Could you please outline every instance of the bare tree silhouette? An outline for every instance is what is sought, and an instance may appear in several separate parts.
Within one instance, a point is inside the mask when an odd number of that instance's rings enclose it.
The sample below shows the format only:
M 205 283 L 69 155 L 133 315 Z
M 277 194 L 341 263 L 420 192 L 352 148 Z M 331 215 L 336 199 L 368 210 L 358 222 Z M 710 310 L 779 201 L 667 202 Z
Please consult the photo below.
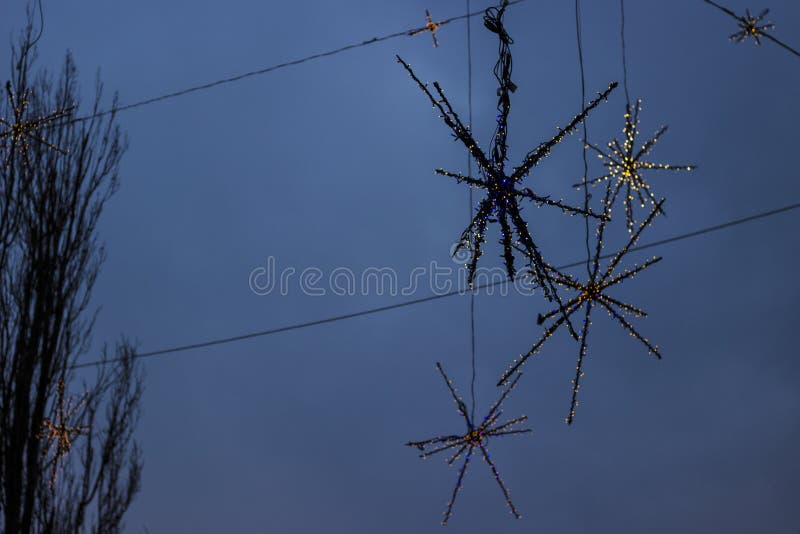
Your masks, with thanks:
M 117 190 L 119 165 L 127 144 L 112 114 L 83 121 L 69 120 L 79 103 L 76 66 L 68 53 L 61 71 L 55 78 L 42 69 L 34 74 L 35 50 L 31 16 L 12 52 L 10 77 L 0 104 L 0 331 L 0 530 L 6 533 L 120 532 L 124 515 L 139 489 L 142 467 L 141 453 L 133 434 L 138 419 L 143 375 L 133 360 L 134 348 L 126 339 L 102 354 L 105 361 L 92 376 L 70 370 L 78 357 L 89 349 L 96 311 L 92 309 L 91 293 L 105 255 L 97 236 L 97 223 L 107 200 Z M 97 81 L 92 112 L 98 112 L 103 86 Z

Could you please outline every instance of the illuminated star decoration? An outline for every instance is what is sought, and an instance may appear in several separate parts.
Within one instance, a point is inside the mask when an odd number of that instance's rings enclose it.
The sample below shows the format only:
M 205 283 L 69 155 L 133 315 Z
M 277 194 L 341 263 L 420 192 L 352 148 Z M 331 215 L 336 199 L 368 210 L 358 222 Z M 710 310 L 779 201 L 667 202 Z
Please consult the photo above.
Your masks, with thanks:
M 755 16 L 751 15 L 749 9 L 745 11 L 745 15 L 741 16 L 711 0 L 704 0 L 709 4 L 713 6 L 737 20 L 739 31 L 730 35 L 730 39 L 739 43 L 751 36 L 757 45 L 761 44 L 760 38 L 765 38 L 772 41 L 800 58 L 800 52 L 789 46 L 767 33 L 767 30 L 771 30 L 775 28 L 775 24 L 762 22 L 765 16 L 769 13 L 769 9 L 763 10 L 759 15 Z
M 34 118 L 26 118 L 27 110 L 30 100 L 30 91 L 25 92 L 19 97 L 13 93 L 10 82 L 6 82 L 6 90 L 9 103 L 13 116 L 10 121 L 0 116 L 0 125 L 6 128 L 0 132 L 0 141 L 5 145 L 7 141 L 11 141 L 5 165 L 9 165 L 17 147 L 22 147 L 25 164 L 29 165 L 28 155 L 29 141 L 35 141 L 43 144 L 49 148 L 63 154 L 63 150 L 50 143 L 39 133 L 40 129 L 49 124 L 67 117 L 72 113 L 73 107 L 57 110 L 47 115 Z
M 640 147 L 636 147 L 636 138 L 639 133 L 638 125 L 642 99 L 638 99 L 634 105 L 626 108 L 625 125 L 623 129 L 624 139 L 621 145 L 616 139 L 608 143 L 606 152 L 591 143 L 586 145 L 596 152 L 606 168 L 606 174 L 588 181 L 589 186 L 608 181 L 613 190 L 609 206 L 614 203 L 621 189 L 625 187 L 625 200 L 626 220 L 629 232 L 633 230 L 635 223 L 633 204 L 635 200 L 633 195 L 635 194 L 642 208 L 648 203 L 656 204 L 656 199 L 642 173 L 649 170 L 690 171 L 697 167 L 689 165 L 673 165 L 646 161 L 642 159 L 649 154 L 660 137 L 667 131 L 668 127 L 664 126 L 657 130 L 651 139 Z M 576 188 L 583 188 L 583 183 L 572 185 Z
M 69 426 L 69 422 L 80 409 L 83 403 L 78 403 L 73 406 L 71 400 L 65 402 L 64 393 L 65 385 L 63 379 L 58 381 L 57 390 L 57 402 L 55 408 L 55 422 L 45 417 L 42 428 L 36 438 L 48 440 L 48 446 L 42 453 L 46 455 L 50 449 L 54 449 L 50 482 L 51 490 L 55 487 L 58 469 L 62 461 L 70 452 L 72 445 L 72 438 L 85 433 L 89 428 L 81 426 Z
M 489 465 L 494 477 L 501 489 L 511 513 L 518 519 L 522 518 L 510 498 L 510 494 L 491 459 L 487 448 L 489 439 L 500 436 L 527 433 L 532 429 L 514 429 L 515 426 L 527 420 L 527 416 L 521 416 L 501 424 L 497 422 L 502 415 L 501 406 L 520 378 L 521 374 L 517 375 L 506 388 L 479 425 L 475 426 L 465 404 L 456 391 L 451 381 L 445 373 L 440 363 L 437 362 L 436 367 L 446 383 L 457 405 L 458 411 L 466 422 L 467 430 L 464 435 L 445 435 L 418 442 L 405 443 L 424 452 L 419 457 L 424 458 L 445 451 L 455 451 L 447 461 L 450 466 L 464 454 L 465 458 L 459 471 L 457 480 L 441 524 L 445 525 L 452 515 L 453 508 L 475 448 L 479 449 L 484 461 Z M 434 446 L 431 451 L 426 449 Z
M 606 99 L 617 84 L 613 83 L 589 104 L 549 141 L 543 143 L 528 153 L 523 162 L 508 174 L 505 169 L 507 154 L 507 125 L 510 108 L 510 93 L 517 88 L 511 80 L 511 39 L 503 27 L 502 18 L 506 5 L 500 8 L 487 8 L 484 20 L 485 26 L 500 37 L 500 57 L 494 70 L 499 86 L 497 126 L 492 143 L 492 159 L 488 158 L 454 110 L 437 82 L 432 83 L 439 97 L 435 98 L 426 85 L 421 82 L 409 65 L 398 56 L 398 60 L 429 99 L 455 137 L 465 145 L 481 170 L 482 179 L 438 169 L 437 174 L 451 177 L 470 186 L 486 190 L 487 196 L 478 205 L 475 216 L 462 234 L 458 249 L 469 247 L 471 256 L 468 267 L 468 283 L 472 286 L 488 222 L 499 222 L 501 229 L 504 261 L 509 278 L 513 279 L 516 273 L 513 250 L 517 248 L 524 253 L 546 298 L 560 302 L 556 289 L 549 277 L 542 255 L 534 241 L 521 214 L 520 201 L 526 199 L 540 206 L 545 205 L 559 208 L 565 212 L 598 218 L 603 217 L 583 209 L 566 205 L 561 201 L 537 194 L 529 188 L 517 187 L 535 165 L 548 155 L 551 149 L 575 129 L 599 103 Z M 517 234 L 519 249 L 513 239 L 513 233 Z
M 569 413 L 566 419 L 567 425 L 572 423 L 578 403 L 577 398 L 582 376 L 583 361 L 587 353 L 587 338 L 591 322 L 590 317 L 593 306 L 600 306 L 605 308 L 611 318 L 617 321 L 632 336 L 645 345 L 649 352 L 661 360 L 661 355 L 656 347 L 635 329 L 625 316 L 646 317 L 646 312 L 636 307 L 618 300 L 607 293 L 609 289 L 638 274 L 663 258 L 653 257 L 642 264 L 615 274 L 615 270 L 621 260 L 636 243 L 641 234 L 659 212 L 664 199 L 655 204 L 647 218 L 631 236 L 627 244 L 615 254 L 602 274 L 600 272 L 600 262 L 603 246 L 603 237 L 606 224 L 605 220 L 601 220 L 598 225 L 596 246 L 589 278 L 586 283 L 581 283 L 570 275 L 551 269 L 557 283 L 579 293 L 564 304 L 564 315 L 570 316 L 578 311 L 581 307 L 585 308 L 579 341 L 580 345 Z M 514 360 L 498 383 L 498 387 L 504 384 L 518 371 L 528 358 L 536 354 L 542 346 L 566 320 L 561 316 L 548 325 L 540 338 L 527 353 Z M 542 324 L 556 317 L 561 311 L 556 309 L 538 317 L 537 324 Z M 608 210 L 610 206 L 609 198 L 611 186 L 607 185 L 604 203 Z
M 433 47 L 438 47 L 438 41 L 436 35 L 436 33 L 439 28 L 444 22 L 434 22 L 431 17 L 430 12 L 426 9 L 425 11 L 426 15 L 426 25 L 423 27 L 416 30 L 413 30 L 408 34 L 412 36 L 428 31 L 430 32 L 433 40 Z

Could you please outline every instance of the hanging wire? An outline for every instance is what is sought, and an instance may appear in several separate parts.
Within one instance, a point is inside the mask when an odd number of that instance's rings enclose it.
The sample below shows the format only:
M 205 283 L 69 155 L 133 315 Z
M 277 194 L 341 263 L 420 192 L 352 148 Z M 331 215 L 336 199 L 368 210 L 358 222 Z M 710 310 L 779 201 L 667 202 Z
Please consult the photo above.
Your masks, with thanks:
M 132 359 L 141 359 L 237 342 L 295 330 L 303 329 L 397 309 L 465 294 L 466 290 L 458 289 L 442 294 L 429 296 L 398 303 L 302 323 L 234 336 L 172 347 L 146 352 L 136 353 Z M 800 202 L 796 203 L 697 230 L 630 248 L 630 252 L 643 250 L 711 233 L 757 220 L 770 217 L 800 208 Z M 121 361 L 122 357 L 73 364 L 70 369 L 88 368 Z M 478 291 L 505 285 L 509 283 L 508 279 L 503 279 L 475 287 L 473 291 Z M 577 267 L 584 264 L 584 260 L 574 262 L 556 267 L 557 271 Z M 599 256 L 599 259 L 608 259 L 616 254 L 610 253 Z
M 625 31 L 625 9 L 624 0 L 620 0 L 621 20 L 621 46 L 622 54 L 623 76 L 623 82 L 626 101 L 626 110 L 630 110 L 631 103 L 628 85 L 628 76 Z
M 470 294 L 470 324 L 471 346 L 471 369 L 472 373 L 471 384 L 471 420 L 475 421 L 476 397 L 476 345 L 475 322 L 475 295 L 473 291 Z M 468 94 L 468 129 L 472 129 L 473 114 L 472 101 L 472 62 L 471 39 L 471 17 L 466 20 L 467 40 Z M 471 221 L 473 217 L 473 188 L 469 187 L 469 206 L 468 221 Z M 472 176 L 471 154 L 467 150 L 467 176 Z M 470 14 L 470 0 L 466 0 L 466 12 Z
M 581 15 L 580 0 L 575 0 L 575 16 L 577 43 L 580 70 L 581 90 L 581 106 L 585 106 L 585 75 L 583 55 Z M 584 199 L 584 211 L 588 212 L 590 195 L 588 189 L 588 162 L 587 157 L 588 133 L 587 120 L 582 121 L 583 138 L 582 149 L 583 173 Z M 591 276 L 591 271 L 592 255 L 590 245 L 590 237 L 589 218 L 584 216 L 585 227 L 586 267 L 588 276 Z

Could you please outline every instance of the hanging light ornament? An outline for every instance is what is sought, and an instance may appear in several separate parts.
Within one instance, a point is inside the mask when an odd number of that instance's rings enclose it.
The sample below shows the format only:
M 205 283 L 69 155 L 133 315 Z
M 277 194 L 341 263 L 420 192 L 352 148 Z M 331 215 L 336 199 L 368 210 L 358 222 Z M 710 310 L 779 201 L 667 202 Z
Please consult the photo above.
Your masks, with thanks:
M 763 22 L 764 17 L 769 13 L 769 9 L 764 9 L 759 15 L 755 16 L 751 15 L 749 9 L 745 9 L 745 15 L 738 15 L 731 10 L 711 0 L 704 1 L 735 19 L 740 30 L 729 36 L 730 39 L 739 43 L 751 37 L 757 45 L 761 45 L 761 39 L 764 38 L 769 40 L 780 46 L 800 58 L 800 52 L 791 47 L 766 32 L 775 28 L 775 24 Z
M 54 151 L 64 154 L 63 150 L 46 140 L 40 130 L 52 123 L 64 119 L 72 113 L 74 106 L 69 108 L 57 109 L 46 115 L 31 118 L 27 117 L 32 94 L 30 90 L 24 92 L 20 95 L 14 95 L 10 82 L 6 82 L 6 91 L 10 110 L 12 116 L 7 118 L 0 117 L 0 125 L 6 128 L 0 132 L 0 142 L 6 151 L 5 166 L 9 166 L 17 150 L 21 149 L 24 164 L 29 167 L 28 151 L 30 142 L 37 142 Z
M 640 334 L 625 316 L 646 317 L 646 312 L 635 306 L 623 302 L 608 294 L 608 290 L 627 280 L 631 279 L 661 259 L 661 257 L 654 257 L 640 265 L 636 265 L 631 269 L 615 273 L 616 268 L 624 257 L 637 242 L 644 229 L 649 226 L 661 209 L 664 199 L 657 202 L 646 219 L 631 236 L 627 244 L 615 254 L 604 271 L 600 271 L 600 261 L 603 249 L 603 239 L 606 226 L 605 219 L 599 222 L 596 234 L 596 247 L 591 262 L 591 270 L 587 281 L 583 283 L 566 273 L 550 268 L 551 275 L 558 284 L 578 293 L 564 304 L 563 312 L 557 309 L 538 316 L 538 325 L 552 320 L 540 338 L 527 353 L 514 360 L 498 382 L 498 386 L 504 385 L 518 373 L 522 365 L 532 356 L 538 353 L 542 346 L 565 322 L 564 316 L 570 317 L 583 307 L 584 315 L 579 338 L 579 349 L 575 375 L 572 386 L 572 395 L 569 412 L 565 422 L 572 424 L 578 404 L 577 398 L 583 373 L 583 362 L 587 354 L 587 342 L 592 310 L 595 306 L 603 307 L 612 319 L 616 321 L 633 337 L 645 345 L 649 353 L 661 358 L 658 348 L 650 343 L 647 338 Z M 608 184 L 603 202 L 607 209 L 610 205 L 611 185 Z
M 623 187 L 625 191 L 624 201 L 628 231 L 632 232 L 635 225 L 634 204 L 637 200 L 642 209 L 649 203 L 655 205 L 657 200 L 643 175 L 645 171 L 657 170 L 676 171 L 690 171 L 697 168 L 692 165 L 679 165 L 649 162 L 644 159 L 653 149 L 660 137 L 666 133 L 668 126 L 661 126 L 650 139 L 640 146 L 636 144 L 639 131 L 638 126 L 642 100 L 638 99 L 634 105 L 626 107 L 625 120 L 623 131 L 624 138 L 621 144 L 617 139 L 609 142 L 605 151 L 591 143 L 585 145 L 595 151 L 606 168 L 606 174 L 588 181 L 589 186 L 608 181 L 612 190 L 609 207 L 614 203 Z M 584 183 L 573 184 L 576 189 L 584 188 Z
M 500 487 L 510 511 L 518 520 L 521 516 L 511 500 L 509 492 L 488 452 L 488 444 L 491 439 L 502 436 L 530 433 L 531 429 L 518 429 L 514 427 L 527 420 L 527 416 L 518 417 L 503 423 L 497 422 L 502 415 L 501 406 L 516 385 L 521 375 L 517 374 L 503 391 L 499 399 L 491 408 L 479 425 L 471 417 L 464 402 L 459 396 L 451 381 L 445 373 L 440 363 L 435 366 L 443 378 L 457 406 L 459 414 L 464 418 L 466 425 L 466 433 L 459 435 L 444 435 L 421 441 L 405 443 L 409 446 L 414 447 L 423 452 L 419 457 L 424 458 L 446 451 L 453 453 L 446 462 L 451 465 L 464 455 L 464 461 L 460 467 L 456 483 L 447 505 L 442 524 L 446 524 L 452 515 L 455 502 L 474 452 L 479 451 L 483 459 L 489 466 L 495 479 Z
M 510 94 L 518 87 L 511 81 L 512 60 L 510 50 L 511 39 L 503 25 L 502 18 L 506 7 L 505 3 L 499 8 L 486 9 L 484 25 L 499 37 L 499 59 L 493 72 L 499 83 L 497 125 L 491 147 L 491 158 L 486 155 L 455 111 L 437 82 L 433 83 L 438 99 L 420 80 L 409 65 L 398 56 L 398 60 L 429 99 L 455 137 L 465 145 L 477 164 L 481 174 L 479 178 L 439 169 L 435 173 L 453 178 L 458 182 L 486 191 L 486 197 L 479 203 L 474 217 L 462 234 L 457 252 L 463 248 L 469 249 L 470 259 L 466 266 L 468 270 L 468 282 L 471 288 L 481 254 L 488 222 L 499 222 L 504 261 L 508 277 L 513 279 L 516 273 L 514 250 L 521 250 L 546 298 L 561 304 L 555 285 L 551 279 L 544 259 L 528 228 L 528 224 L 522 216 L 521 201 L 526 200 L 538 205 L 555 207 L 566 213 L 598 218 L 606 217 L 589 210 L 571 206 L 521 186 L 522 181 L 541 160 L 588 116 L 589 112 L 607 98 L 617 84 L 613 82 L 552 138 L 530 151 L 519 166 L 508 172 L 505 167 L 507 158 L 507 126 L 510 109 Z M 567 320 L 570 330 L 577 339 L 577 335 Z
M 413 36 L 425 32 L 430 32 L 433 40 L 433 47 L 438 47 L 438 40 L 436 36 L 436 33 L 441 25 L 446 22 L 434 22 L 428 10 L 426 8 L 425 12 L 426 16 L 426 25 L 423 27 L 409 32 L 409 35 Z
M 73 405 L 71 400 L 65 400 L 65 385 L 64 380 L 60 379 L 57 385 L 57 400 L 55 406 L 55 419 L 44 418 L 41 430 L 37 435 L 38 439 L 46 441 L 48 446 L 44 451 L 44 455 L 52 450 L 50 483 L 51 491 L 55 486 L 58 471 L 65 458 L 71 450 L 73 438 L 88 431 L 88 427 L 77 425 L 71 427 L 70 422 L 83 406 L 83 402 Z

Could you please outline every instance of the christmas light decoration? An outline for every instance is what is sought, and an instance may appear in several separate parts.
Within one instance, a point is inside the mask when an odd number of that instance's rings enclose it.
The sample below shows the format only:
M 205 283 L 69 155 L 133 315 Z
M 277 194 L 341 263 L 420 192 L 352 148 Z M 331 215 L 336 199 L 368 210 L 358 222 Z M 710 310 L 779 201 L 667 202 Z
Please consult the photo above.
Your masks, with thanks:
M 13 116 L 10 120 L 0 117 L 0 126 L 4 126 L 6 130 L 0 131 L 0 141 L 5 149 L 6 143 L 10 141 L 7 151 L 5 166 L 9 165 L 17 148 L 21 146 L 25 165 L 29 165 L 28 155 L 29 141 L 35 141 L 43 144 L 52 150 L 63 153 L 64 151 L 46 140 L 40 133 L 41 129 L 51 123 L 69 117 L 74 107 L 54 110 L 50 114 L 33 118 L 27 118 L 27 109 L 30 104 L 31 91 L 26 91 L 19 97 L 12 92 L 11 82 L 6 82 L 6 89 L 9 105 Z
M 413 30 L 408 34 L 412 36 L 428 31 L 430 32 L 433 40 L 433 47 L 438 47 L 438 40 L 436 36 L 436 33 L 443 22 L 434 22 L 431 17 L 429 12 L 426 8 L 425 12 L 426 16 L 426 25 L 418 30 Z
M 800 58 L 800 52 L 789 46 L 767 33 L 767 30 L 771 30 L 775 28 L 775 24 L 763 22 L 764 17 L 769 13 L 769 9 L 764 9 L 759 15 L 755 16 L 751 15 L 749 9 L 745 9 L 745 15 L 738 15 L 731 10 L 711 0 L 704 1 L 737 20 L 739 31 L 730 35 L 730 39 L 739 43 L 750 37 L 752 37 L 757 46 L 761 44 L 760 38 L 765 38 L 777 44 Z
M 48 441 L 47 447 L 42 451 L 45 455 L 54 448 L 50 481 L 51 490 L 54 488 L 59 467 L 63 460 L 70 453 L 73 438 L 87 432 L 88 428 L 83 426 L 70 426 L 69 422 L 82 407 L 82 403 L 78 403 L 73 406 L 71 400 L 65 401 L 65 387 L 64 380 L 60 379 L 57 386 L 57 401 L 55 407 L 55 421 L 45 418 L 41 429 L 36 438 Z
M 657 201 L 649 185 L 644 179 L 643 172 L 650 170 L 691 171 L 697 167 L 690 165 L 675 165 L 645 161 L 643 158 L 649 154 L 660 137 L 666 133 L 668 126 L 663 126 L 657 130 L 651 139 L 646 142 L 640 147 L 636 147 L 636 139 L 639 133 L 639 114 L 641 110 L 641 98 L 633 106 L 626 106 L 625 123 L 623 130 L 624 138 L 622 144 L 616 139 L 608 143 L 606 151 L 591 143 L 585 145 L 597 153 L 606 168 L 606 174 L 588 181 L 589 186 L 608 181 L 612 190 L 610 204 L 613 204 L 622 188 L 625 187 L 625 196 L 624 201 L 628 230 L 632 232 L 635 222 L 633 203 L 637 198 L 642 208 L 648 203 L 655 205 Z M 572 186 L 576 188 L 584 187 L 583 182 Z
M 746 10 L 746 16 L 740 17 L 738 23 L 740 31 L 731 35 L 729 38 L 737 42 L 741 42 L 751 36 L 755 41 L 757 45 L 760 45 L 760 36 L 764 35 L 766 30 L 774 29 L 775 25 L 771 23 L 761 24 L 762 19 L 768 14 L 769 9 L 765 9 L 757 16 L 752 16 L 748 10 Z
M 517 374 L 510 382 L 479 425 L 475 425 L 468 412 L 466 405 L 459 396 L 451 381 L 445 373 L 440 363 L 435 365 L 443 378 L 457 406 L 459 414 L 464 418 L 467 428 L 466 433 L 461 435 L 446 435 L 436 437 L 423 441 L 405 443 L 422 451 L 421 459 L 446 451 L 454 452 L 447 461 L 450 466 L 464 454 L 465 459 L 459 470 L 458 477 L 442 521 L 443 526 L 451 518 L 453 507 L 461 487 L 473 453 L 478 448 L 484 460 L 489 466 L 495 479 L 500 487 L 510 511 L 518 520 L 521 516 L 511 500 L 509 492 L 488 452 L 488 443 L 491 438 L 510 435 L 529 433 L 531 429 L 518 429 L 514 427 L 527 420 L 527 416 L 518 417 L 503 423 L 497 423 L 502 415 L 501 406 L 516 385 L 521 375 Z
M 486 228 L 489 222 L 498 222 L 501 228 L 503 255 L 508 276 L 513 279 L 515 275 L 514 250 L 522 250 L 546 298 L 561 303 L 555 286 L 549 277 L 545 262 L 522 216 L 520 202 L 526 199 L 540 207 L 544 205 L 558 208 L 567 213 L 597 218 L 605 217 L 584 209 L 567 205 L 561 201 L 536 193 L 529 188 L 518 187 L 534 166 L 549 154 L 552 148 L 573 132 L 576 128 L 600 102 L 604 101 L 617 85 L 613 82 L 552 138 L 530 151 L 520 165 L 508 173 L 505 168 L 507 157 L 507 125 L 510 108 L 510 93 L 517 89 L 511 79 L 512 61 L 510 50 L 511 39 L 503 27 L 502 19 L 506 3 L 501 8 L 487 8 L 484 20 L 485 26 L 500 38 L 500 56 L 494 70 L 499 86 L 497 93 L 499 97 L 497 125 L 491 146 L 492 158 L 487 157 L 451 105 L 437 81 L 433 83 L 438 99 L 419 79 L 409 65 L 398 56 L 398 60 L 429 99 L 455 137 L 465 145 L 480 169 L 482 179 L 438 169 L 437 173 L 486 191 L 487 195 L 478 205 L 475 216 L 462 234 L 457 251 L 469 247 L 468 280 L 471 288 L 484 241 Z M 577 336 L 567 320 L 571 332 Z M 515 232 L 518 242 L 513 242 Z
M 543 345 L 558 329 L 565 321 L 564 316 L 570 317 L 584 306 L 584 316 L 579 341 L 580 345 L 569 413 L 566 422 L 571 425 L 578 405 L 577 398 L 581 380 L 583 362 L 587 354 L 587 340 L 593 306 L 600 306 L 632 336 L 645 345 L 650 353 L 660 359 L 661 355 L 657 348 L 635 329 L 625 316 L 646 317 L 646 311 L 621 301 L 606 293 L 609 289 L 637 275 L 661 259 L 661 257 L 653 257 L 642 264 L 615 274 L 615 270 L 623 258 L 636 243 L 644 230 L 661 210 L 664 199 L 660 199 L 655 205 L 646 219 L 630 237 L 627 244 L 615 254 L 604 271 L 600 273 L 600 265 L 606 221 L 602 220 L 598 223 L 596 247 L 592 260 L 591 270 L 587 283 L 582 283 L 570 275 L 550 267 L 551 275 L 558 284 L 578 293 L 565 302 L 563 311 L 556 309 L 538 317 L 537 324 L 542 324 L 562 314 L 547 326 L 543 334 L 527 353 L 514 360 L 498 382 L 498 386 L 507 383 L 527 360 L 538 352 Z M 603 203 L 607 211 L 611 205 L 610 197 L 612 188 L 610 183 L 606 189 L 605 197 Z

